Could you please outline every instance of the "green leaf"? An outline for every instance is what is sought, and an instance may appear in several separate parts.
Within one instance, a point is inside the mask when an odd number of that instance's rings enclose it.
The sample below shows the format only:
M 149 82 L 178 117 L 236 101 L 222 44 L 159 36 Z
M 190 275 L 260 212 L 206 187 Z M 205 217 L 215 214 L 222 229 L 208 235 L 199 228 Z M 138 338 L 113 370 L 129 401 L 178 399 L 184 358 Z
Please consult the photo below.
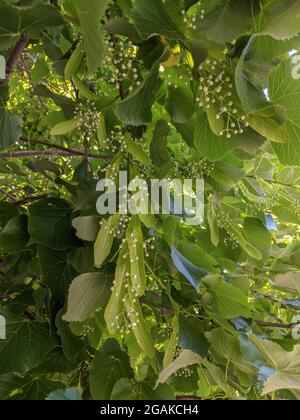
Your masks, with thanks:
M 257 132 L 268 140 L 272 142 L 279 143 L 287 143 L 289 138 L 287 130 L 285 126 L 278 123 L 275 119 L 271 118 L 267 118 L 261 117 L 257 115 L 248 115 L 248 121 L 251 127 Z
M 30 375 L 46 375 L 56 373 L 68 374 L 74 370 L 75 364 L 70 362 L 64 355 L 62 347 L 57 347 L 49 352 L 40 365 L 30 371 Z
M 52 381 L 42 377 L 38 377 L 26 375 L 25 377 L 13 374 L 8 374 L 4 375 L 0 375 L 0 396 L 1 400 L 14 400 L 12 401 L 21 400 L 28 401 L 33 400 L 40 401 L 45 399 L 47 395 L 58 388 L 63 387 L 63 383 L 56 381 Z
M 190 350 L 200 356 L 205 358 L 208 354 L 209 344 L 204 334 L 202 324 L 201 322 L 195 319 L 184 317 L 182 314 L 179 318 L 179 338 L 180 344 L 183 349 Z
M 199 291 L 202 280 L 208 273 L 208 272 L 194 264 L 177 250 L 175 246 L 172 246 L 171 253 L 172 260 L 174 264 L 177 269 L 190 283 L 196 290 L 198 293 Z
M 52 99 L 56 105 L 62 109 L 67 119 L 72 119 L 74 116 L 75 109 L 76 107 L 76 103 L 71 99 L 63 95 L 59 95 L 53 92 L 49 89 L 43 85 L 38 85 L 34 88 L 33 92 L 35 95 Z
M 79 122 L 78 118 L 74 118 L 72 119 L 67 121 L 61 122 L 54 126 L 51 130 L 50 134 L 53 136 L 57 136 L 66 135 L 71 133 L 78 128 L 78 124 Z
M 45 248 L 41 246 L 38 246 L 38 254 L 37 252 L 42 273 L 42 279 L 44 283 L 48 286 L 51 292 L 52 296 L 53 304 L 57 304 L 63 306 L 65 301 L 65 298 L 69 289 L 71 282 L 76 275 L 75 270 L 71 267 L 69 259 L 69 252 L 58 252 Z
M 220 388 L 223 390 L 230 400 L 238 400 L 241 398 L 236 395 L 236 389 L 228 385 L 228 377 L 223 373 L 222 369 L 213 364 L 206 360 L 203 360 L 203 365 L 206 369 L 206 374 L 208 377 L 211 383 L 215 383 Z
M 150 166 L 151 164 L 151 160 L 149 156 L 142 148 L 138 143 L 134 141 L 129 138 L 125 138 L 127 139 L 125 140 L 128 153 L 133 157 L 133 159 L 143 164 L 143 165 Z
M 124 36 L 130 39 L 131 41 L 136 42 L 140 42 L 141 40 L 139 36 L 135 27 L 130 23 L 129 22 L 127 18 L 122 17 L 115 17 L 109 20 L 109 22 L 105 25 L 105 29 L 109 32 L 113 34 L 116 34 Z
M 29 235 L 27 231 L 27 218 L 24 214 L 13 218 L 8 222 L 0 234 L 0 251 L 7 253 L 15 253 L 24 251 L 26 247 L 29 240 Z
M 79 217 L 72 220 L 72 225 L 76 230 L 76 234 L 78 238 L 84 241 L 93 242 L 96 240 L 98 234 L 99 228 L 99 217 L 95 216 L 82 216 L 84 217 Z
M 29 223 L 28 227 L 30 235 L 30 244 L 40 244 L 54 250 L 65 250 L 77 245 L 79 242 L 75 235 L 75 231 L 72 226 L 72 208 L 69 203 L 64 200 L 55 198 L 51 199 L 44 199 L 29 207 Z
M 215 213 L 213 203 L 209 203 L 208 206 L 207 211 L 208 225 L 209 223 L 211 242 L 216 248 L 219 244 L 220 240 L 219 228 L 217 222 L 217 217 Z
M 251 62 L 253 51 L 253 46 L 255 46 L 256 38 L 252 37 L 244 49 L 235 70 L 235 80 L 237 92 L 244 108 L 246 113 L 250 114 L 261 109 L 268 108 L 270 104 L 265 96 L 262 88 L 254 85 L 251 79 L 251 72 L 252 70 L 248 63 Z
M 222 134 L 225 127 L 225 123 L 223 117 L 221 116 L 220 118 L 217 107 L 215 105 L 211 104 L 209 109 L 206 110 L 206 112 L 208 120 L 211 130 L 216 136 L 220 137 Z
M 114 235 L 118 229 L 120 217 L 119 213 L 114 215 L 108 218 L 108 220 L 103 222 L 102 226 L 98 234 L 94 247 L 94 251 L 95 267 L 100 268 L 110 254 L 112 247 L 114 239 Z
M 55 323 L 57 328 L 57 332 L 61 340 L 64 355 L 66 359 L 75 365 L 82 362 L 86 357 L 86 350 L 84 344 L 84 342 L 81 337 L 76 336 L 72 331 L 68 323 L 62 320 L 62 316 L 63 310 L 60 310 L 56 316 Z
M 77 13 L 80 23 L 81 30 L 83 35 L 85 48 L 87 56 L 87 60 L 89 72 L 91 73 L 97 69 L 101 65 L 104 54 L 104 45 L 100 25 L 100 21 L 104 14 L 109 2 L 108 0 L 75 0 L 75 2 Z
M 273 283 L 275 287 L 292 294 L 299 296 L 300 294 L 300 274 L 299 270 L 294 272 L 290 272 L 283 274 L 277 275 L 274 280 L 273 278 Z
M 271 254 L 272 240 L 272 234 L 265 227 L 260 220 L 252 218 L 246 218 L 244 224 L 244 233 L 247 240 L 252 246 L 259 250 L 265 260 L 267 260 Z
M 188 88 L 179 86 L 181 87 L 176 87 L 178 88 L 173 87 L 169 88 L 169 93 L 166 105 L 166 108 L 170 115 L 173 122 L 180 124 L 184 123 L 189 120 L 195 111 L 195 106 L 194 97 L 192 91 Z
M 1 100 L 0 103 L 0 151 L 8 150 L 11 146 L 18 141 L 21 136 L 22 132 L 22 121 L 19 117 L 14 115 L 9 111 L 1 105 Z
M 127 353 L 122 350 L 116 340 L 107 340 L 104 344 L 96 353 L 93 361 L 89 369 L 89 377 L 92 397 L 96 400 L 109 400 L 113 389 L 118 380 L 125 378 L 132 378 L 133 374 Z
M 47 324 L 39 321 L 30 321 L 5 310 L 4 311 L 0 309 L 1 315 L 4 315 L 6 322 L 6 340 L 0 340 L 0 367 L 1 375 L 9 373 L 15 373 L 24 374 L 41 363 L 48 352 L 56 346 L 56 343 L 54 339 L 50 337 Z
M 264 385 L 264 395 L 281 389 L 300 389 L 300 364 L 299 360 L 300 352 L 300 345 L 296 345 L 293 350 L 290 352 L 285 351 L 282 347 L 272 341 L 260 339 L 252 334 L 250 337 L 251 342 L 257 347 L 264 357 L 268 365 L 274 369 L 274 374 L 269 376 Z
M 211 344 L 210 351 L 218 362 L 227 365 L 231 364 L 241 371 L 250 376 L 254 374 L 254 370 L 248 362 L 244 358 L 240 348 L 239 340 L 225 332 L 222 328 L 216 329 L 206 334 L 210 344 Z
M 267 3 L 262 8 L 261 13 L 257 20 L 258 27 L 257 28 L 258 33 L 265 35 L 269 35 L 278 40 L 283 40 L 292 38 L 300 33 L 299 25 L 300 15 L 300 3 L 296 0 L 290 0 L 287 2 L 284 0 L 273 0 Z
M 65 23 L 63 18 L 59 11 L 56 7 L 49 5 L 45 4 L 41 4 L 28 8 L 26 8 L 20 12 L 21 18 L 21 26 L 20 31 L 25 32 L 33 30 L 41 30 L 47 27 L 56 27 L 63 26 Z
M 252 258 L 256 260 L 262 260 L 263 256 L 259 249 L 258 249 L 249 242 L 245 237 L 238 227 L 231 226 L 230 229 L 235 236 L 237 241 L 243 250 Z
M 259 2 L 250 2 L 247 0 L 222 0 L 217 2 L 213 2 L 212 8 L 209 4 L 209 12 L 205 15 L 205 19 L 197 19 L 197 30 L 206 34 L 208 38 L 222 44 L 234 40 L 239 35 L 247 32 L 251 25 L 253 17 L 253 13 L 255 13 L 257 9 L 256 4 Z
M 170 161 L 170 153 L 167 147 L 168 140 L 167 137 L 170 133 L 170 128 L 168 124 L 165 120 L 159 120 L 156 125 L 153 133 L 153 137 L 150 149 L 150 153 L 153 164 L 160 167 Z
M 194 143 L 197 150 L 201 156 L 206 158 L 212 161 L 216 161 L 221 160 L 235 147 L 235 143 L 230 139 L 223 137 L 216 136 L 212 131 L 207 117 L 205 112 L 201 109 L 199 109 L 197 115 L 194 137 Z
M 187 242 L 180 242 L 177 246 L 179 252 L 181 252 L 191 263 L 205 271 L 212 273 L 218 273 L 217 267 L 217 263 L 213 256 L 210 255 L 201 248 L 198 244 L 194 244 Z
M 130 289 L 128 289 L 128 293 L 125 297 L 125 307 L 127 316 L 130 322 L 133 333 L 136 339 L 138 344 L 144 353 L 151 359 L 155 357 L 155 353 L 154 344 L 150 333 L 147 328 L 147 327 L 139 300 L 136 297 Z
M 18 210 L 16 206 L 10 203 L 6 202 L 0 202 L 0 225 L 2 229 L 3 229 L 8 222 L 13 218 L 19 215 L 19 214 Z
M 18 39 L 20 34 L 19 33 L 20 22 L 21 20 L 20 15 L 17 9 L 3 2 L 0 5 L 0 49 L 6 49 L 14 45 Z
M 136 383 L 135 381 L 125 378 L 120 380 L 115 384 L 111 397 L 112 400 L 122 400 L 161 401 L 175 400 L 174 392 L 173 394 L 171 387 L 167 385 L 161 385 L 156 389 L 154 389 L 155 382 L 151 380 Z
M 85 55 L 85 49 L 84 51 L 83 41 L 82 41 L 77 44 L 77 45 L 75 49 L 72 53 L 65 67 L 64 73 L 66 81 L 67 80 L 71 80 L 73 78 L 71 77 L 76 77 L 76 75 L 79 69 L 83 59 Z
M 151 109 L 154 102 L 156 94 L 161 86 L 162 82 L 159 78 L 159 73 L 155 66 L 152 70 L 149 75 L 138 89 L 130 96 L 124 100 L 120 103 L 117 109 L 117 115 L 120 120 L 125 124 L 135 126 L 139 126 L 148 123 L 152 121 L 152 113 Z
M 99 113 L 99 124 L 97 130 L 97 135 L 100 145 L 105 146 L 107 141 L 107 137 L 106 124 L 105 117 L 103 113 Z
M 203 41 L 196 39 L 189 39 L 185 41 L 185 44 L 188 48 L 192 56 L 194 62 L 194 66 L 197 67 L 207 58 L 208 54 L 207 46 L 206 45 Z
M 123 326 L 124 320 L 123 316 L 124 308 L 124 300 L 126 293 L 126 286 L 128 282 L 130 275 L 130 262 L 127 256 L 129 251 L 127 246 L 123 246 L 118 259 L 115 275 L 115 280 L 110 299 L 105 310 L 105 315 L 104 315 L 108 330 L 113 335 Z
M 166 382 L 167 382 L 170 377 L 178 371 L 187 367 L 197 364 L 201 364 L 202 360 L 202 358 L 198 355 L 189 350 L 184 350 L 177 359 L 173 362 L 165 369 L 160 373 L 157 383 L 157 386 Z
M 279 373 L 275 375 L 274 375 L 269 378 L 268 379 L 264 385 L 263 395 L 265 395 L 273 393 L 280 390 L 300 390 L 300 374 L 296 373 L 292 374 L 283 373 Z
M 172 39 L 183 40 L 185 37 L 168 14 L 166 8 L 161 0 L 137 0 L 135 3 L 132 14 L 137 28 L 143 39 L 148 38 L 153 35 L 162 35 L 167 38 Z
M 0 49 L 6 49 L 14 45 L 20 37 L 22 33 L 33 31 L 33 32 L 42 30 L 46 27 L 58 27 L 64 25 L 64 20 L 58 9 L 50 5 L 38 5 L 21 9 L 10 6 L 2 2 L 0 6 Z
M 164 237 L 170 247 L 174 246 L 175 240 L 176 231 L 177 229 L 179 224 L 178 217 L 176 216 L 167 216 L 164 221 L 163 228 L 164 233 Z
M 64 316 L 63 319 L 68 322 L 81 322 L 86 320 L 92 316 L 94 312 L 107 304 L 110 294 L 111 284 L 108 277 L 104 274 L 100 273 L 90 273 L 86 274 L 83 274 L 73 280 L 69 290 L 67 312 Z
M 290 58 L 285 60 L 270 73 L 269 86 L 269 94 L 272 102 L 282 107 L 285 111 L 285 116 L 287 121 L 285 124 L 288 134 L 288 144 L 273 144 L 274 149 L 277 154 L 279 159 L 283 164 L 300 166 L 300 124 L 299 120 L 300 100 L 300 82 L 292 77 L 293 67 Z
M 213 301 L 220 315 L 227 319 L 232 319 L 238 317 L 250 318 L 252 317 L 249 303 L 245 294 L 239 289 L 230 284 L 223 281 L 211 282 L 204 282 L 208 288 L 214 299 Z

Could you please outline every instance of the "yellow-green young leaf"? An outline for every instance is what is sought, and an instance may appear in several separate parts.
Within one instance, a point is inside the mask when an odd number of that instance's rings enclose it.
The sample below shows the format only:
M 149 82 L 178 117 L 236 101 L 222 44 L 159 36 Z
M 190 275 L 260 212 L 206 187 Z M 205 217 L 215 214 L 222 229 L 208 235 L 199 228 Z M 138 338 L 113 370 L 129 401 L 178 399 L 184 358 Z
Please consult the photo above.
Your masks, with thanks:
M 135 126 L 140 126 L 152 121 L 153 114 L 152 113 L 152 107 L 155 101 L 156 94 L 159 90 L 162 84 L 162 81 L 159 77 L 159 66 L 155 63 L 149 75 L 135 92 L 120 103 L 116 111 L 117 117 L 121 120 L 123 124 Z
M 109 2 L 108 0 L 75 0 L 77 14 L 84 40 L 84 44 L 86 52 L 88 68 L 90 73 L 97 69 L 101 65 L 104 53 L 104 44 L 101 29 L 101 25 L 100 21 L 104 14 Z
M 107 302 L 109 298 L 111 285 L 110 280 L 107 275 L 100 273 L 90 273 L 86 274 L 83 274 L 73 280 L 69 290 L 68 301 L 68 307 L 67 312 L 64 316 L 63 319 L 68 322 L 82 322 L 91 317 L 96 310 L 104 306 Z
M 262 260 L 262 256 L 261 252 L 249 243 L 245 238 L 242 233 L 239 232 L 238 229 L 237 229 L 232 226 L 231 229 L 233 231 L 236 238 L 239 244 L 248 255 L 253 258 L 257 260 Z
M 156 223 L 156 220 L 154 215 L 149 213 L 150 214 L 139 214 L 139 217 L 142 223 L 149 229 L 154 227 Z
M 75 84 L 78 89 L 80 94 L 85 98 L 92 101 L 96 101 L 101 99 L 101 97 L 100 97 L 89 89 L 86 85 L 79 77 L 74 75 L 73 78 L 72 78 Z
M 135 337 L 140 347 L 143 351 L 148 357 L 153 358 L 155 354 L 154 344 L 150 334 L 147 329 L 142 310 L 139 301 L 138 297 L 134 295 L 134 292 L 128 287 L 128 293 L 125 298 L 125 303 L 126 313 L 129 320 Z
M 277 143 L 288 143 L 288 133 L 286 128 L 284 125 L 280 125 L 277 121 L 271 118 L 266 118 L 255 115 L 248 116 L 248 121 L 251 127 L 261 135 L 267 138 L 269 141 Z
M 126 145 L 128 153 L 137 161 L 147 166 L 150 166 L 152 162 L 151 161 L 150 156 L 143 150 L 141 146 L 134 141 L 128 138 L 126 140 Z
M 261 34 L 270 36 L 277 40 L 286 40 L 294 37 L 300 32 L 299 28 L 300 8 L 299 0 L 278 0 L 276 1 L 269 1 L 262 3 L 262 7 L 260 15 L 256 19 L 256 30 Z
M 114 285 L 110 299 L 105 311 L 105 315 L 104 315 L 108 330 L 113 335 L 117 333 L 118 329 L 122 327 L 124 321 L 123 316 L 124 308 L 124 304 L 123 300 L 127 291 L 126 286 L 130 279 L 130 268 L 129 253 L 127 245 L 122 248 L 120 253 L 116 269 Z
M 120 218 L 120 214 L 115 214 L 102 224 L 102 226 L 98 234 L 94 247 L 94 255 L 95 267 L 101 268 L 106 259 L 110 254 L 114 239 L 114 235 L 118 229 L 119 222 Z
M 241 290 L 234 286 L 230 284 L 223 281 L 211 281 L 212 279 L 203 280 L 213 297 L 213 302 L 216 308 L 220 315 L 226 319 L 231 319 L 239 317 L 251 318 L 251 314 L 250 305 L 245 294 Z
M 81 42 L 83 41 L 79 42 L 76 48 L 73 52 L 66 65 L 65 70 L 65 79 L 68 80 L 72 79 L 73 76 L 77 74 L 78 70 L 85 55 L 85 52 L 83 42 Z
M 203 359 L 198 355 L 189 350 L 184 350 L 177 359 L 176 359 L 161 372 L 158 379 L 156 386 L 156 387 L 160 384 L 166 383 L 168 379 L 174 374 L 178 371 L 192 365 L 201 364 Z
M 79 121 L 78 118 L 73 118 L 73 119 L 66 121 L 62 122 L 58 124 L 53 127 L 50 133 L 52 136 L 56 136 L 65 135 L 72 133 L 73 131 L 77 129 Z
M 298 296 L 300 295 L 300 274 L 299 270 L 294 272 L 290 272 L 283 274 L 277 275 L 273 281 L 274 286 L 280 289 L 289 293 L 291 293 Z
M 211 104 L 209 109 L 206 111 L 210 127 L 213 133 L 218 136 L 221 136 L 224 129 L 224 119 L 222 115 L 219 115 L 217 107 L 215 105 Z
M 72 220 L 72 225 L 76 230 L 76 236 L 82 240 L 85 241 L 89 242 L 93 242 L 96 240 L 99 228 L 99 217 L 95 216 L 82 216 L 84 217 L 79 217 Z
M 146 286 L 146 275 L 144 261 L 144 239 L 141 227 L 141 224 L 138 216 L 134 216 L 131 221 L 128 227 L 126 236 L 130 254 L 131 272 L 131 276 L 133 287 L 136 292 L 139 296 L 143 296 L 145 292 Z
M 216 247 L 219 245 L 220 239 L 219 230 L 216 217 L 212 203 L 209 203 L 208 205 L 207 212 L 207 216 L 210 229 L 210 235 L 212 244 Z
M 100 113 L 99 116 L 99 124 L 97 129 L 97 133 L 99 144 L 102 146 L 106 146 L 107 140 L 107 135 L 105 119 L 103 113 Z

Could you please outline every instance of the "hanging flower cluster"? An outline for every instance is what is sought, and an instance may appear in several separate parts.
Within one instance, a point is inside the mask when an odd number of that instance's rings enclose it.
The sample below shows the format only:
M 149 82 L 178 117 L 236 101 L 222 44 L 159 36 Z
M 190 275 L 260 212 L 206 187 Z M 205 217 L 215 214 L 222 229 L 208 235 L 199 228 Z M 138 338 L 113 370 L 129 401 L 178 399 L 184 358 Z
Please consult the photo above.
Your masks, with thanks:
M 245 129 L 249 127 L 249 123 L 246 117 L 236 105 L 239 102 L 232 78 L 227 71 L 227 66 L 224 60 L 218 60 L 208 59 L 199 66 L 200 77 L 199 82 L 199 92 L 196 101 L 199 107 L 203 107 L 205 111 L 209 112 L 213 111 L 216 119 L 220 124 L 220 131 L 219 135 L 230 138 L 234 135 L 240 135 L 244 133 Z
M 114 88 L 120 89 L 120 85 L 124 83 L 129 92 L 140 86 L 141 82 L 138 71 L 136 60 L 137 49 L 131 41 L 125 41 L 115 38 L 112 40 L 106 40 L 107 49 L 107 53 L 104 58 L 102 68 L 106 81 Z

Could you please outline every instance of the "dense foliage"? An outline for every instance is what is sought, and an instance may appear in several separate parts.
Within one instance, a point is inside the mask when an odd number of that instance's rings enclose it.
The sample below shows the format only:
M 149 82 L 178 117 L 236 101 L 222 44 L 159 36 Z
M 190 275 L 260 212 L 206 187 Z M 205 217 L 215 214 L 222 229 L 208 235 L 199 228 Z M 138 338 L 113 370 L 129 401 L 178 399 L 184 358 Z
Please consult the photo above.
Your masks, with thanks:
M 173 399 L 187 396 L 202 399 L 300 399 L 300 344 L 297 324 L 300 305 L 300 79 L 298 50 L 300 46 L 300 0 L 39 0 L 0 1 L 0 52 L 7 61 L 6 79 L 0 83 L 0 298 L 0 314 L 6 319 L 6 340 L 0 340 L 0 399 Z M 131 217 L 117 215 L 102 217 L 96 211 L 96 182 L 105 177 L 117 177 L 119 170 L 128 170 L 131 178 L 205 178 L 205 221 L 201 227 L 184 224 L 185 214 Z

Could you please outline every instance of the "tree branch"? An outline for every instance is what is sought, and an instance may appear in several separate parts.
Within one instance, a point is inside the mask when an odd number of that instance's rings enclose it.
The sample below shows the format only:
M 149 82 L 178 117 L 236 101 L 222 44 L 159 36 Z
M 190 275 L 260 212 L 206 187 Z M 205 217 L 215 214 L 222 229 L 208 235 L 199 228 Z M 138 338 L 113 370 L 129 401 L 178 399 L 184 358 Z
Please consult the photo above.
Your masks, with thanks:
M 65 152 L 70 155 L 83 156 L 85 156 L 85 150 L 80 150 L 66 147 L 51 143 L 47 141 L 39 140 L 30 140 L 22 138 L 19 140 L 25 143 L 28 143 L 36 145 L 40 145 L 51 148 L 59 150 L 63 152 Z M 89 154 L 88 156 L 89 158 L 100 159 L 108 160 L 112 158 L 109 156 L 104 156 L 93 154 Z
M 76 153 L 65 152 L 61 151 L 62 152 L 50 151 L 35 151 L 29 150 L 31 151 L 21 151 L 2 153 L 0 156 L 7 159 L 14 158 L 36 157 L 50 157 L 48 156 L 57 157 L 73 157 L 84 156 L 84 153 L 80 153 L 76 152 Z
M 74 150 L 73 152 L 67 151 L 39 151 L 29 150 L 27 151 L 19 151 L 2 153 L 1 152 L 0 157 L 8 159 L 18 158 L 33 157 L 84 157 L 86 153 L 82 150 Z M 107 160 L 111 158 L 108 156 L 89 155 L 88 158 L 91 159 L 102 159 Z
M 294 324 L 284 324 L 267 322 L 256 320 L 251 321 L 256 325 L 267 328 L 284 329 L 290 329 L 294 327 L 296 325 Z M 174 309 L 172 307 L 164 306 L 154 306 L 158 309 L 163 313 L 174 313 Z M 142 298 L 141 301 L 143 303 L 147 304 L 146 300 Z M 198 317 L 198 319 L 203 319 L 200 317 Z
M 29 40 L 28 36 L 26 34 L 22 34 L 20 38 L 7 61 L 6 66 L 6 78 L 4 81 L 0 82 L 1 84 L 5 84 L 7 83 L 19 60 L 28 44 Z
M 260 321 L 254 320 L 253 322 L 257 325 L 262 327 L 271 328 L 288 329 L 294 328 L 295 324 L 282 324 L 267 322 Z

